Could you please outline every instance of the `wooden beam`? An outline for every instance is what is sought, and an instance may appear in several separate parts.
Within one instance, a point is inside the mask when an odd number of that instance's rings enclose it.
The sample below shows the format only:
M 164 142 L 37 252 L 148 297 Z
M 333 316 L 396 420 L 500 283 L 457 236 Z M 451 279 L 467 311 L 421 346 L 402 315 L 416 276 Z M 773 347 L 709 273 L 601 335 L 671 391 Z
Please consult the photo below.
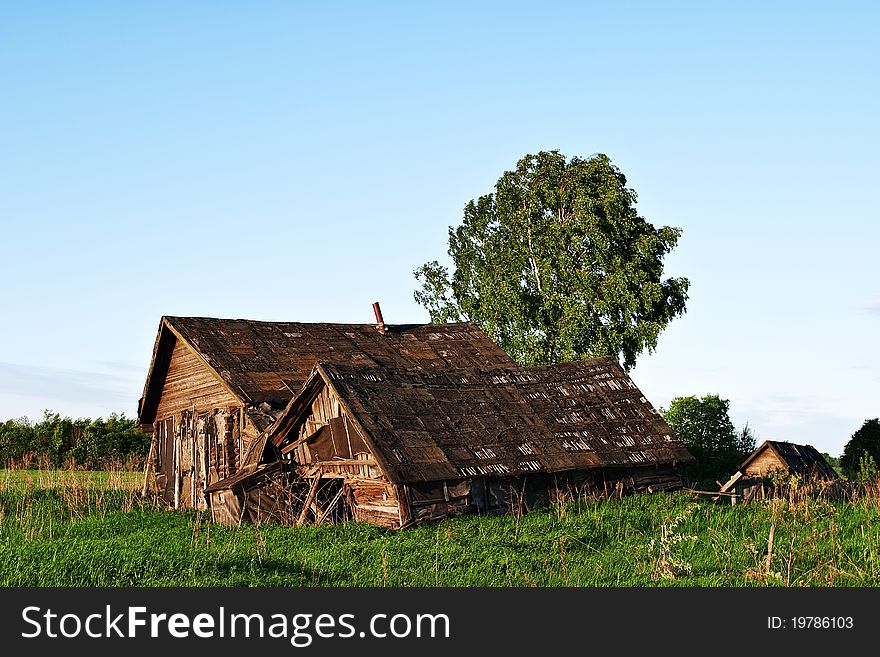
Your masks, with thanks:
M 304 522 L 308 512 L 315 498 L 321 478 L 321 472 L 314 478 L 302 510 L 296 524 L 301 526 Z
M 196 479 L 197 475 L 196 468 L 196 428 L 195 407 L 193 404 L 193 410 L 188 422 L 188 432 L 191 444 L 190 453 L 191 461 L 190 465 L 191 479 L 191 490 L 190 501 L 192 508 L 198 508 L 196 501 Z
M 320 514 L 316 519 L 316 524 L 320 524 L 324 519 L 333 509 L 343 494 L 344 489 L 341 485 L 335 496 L 331 500 L 331 501 L 327 506 Z
M 175 425 L 174 450 L 174 509 L 179 508 L 180 498 L 181 479 L 180 466 L 180 428 Z
M 145 466 L 144 480 L 142 490 L 141 496 L 145 497 L 148 491 L 149 475 L 153 466 L 153 456 L 154 456 L 157 439 L 155 432 L 151 440 L 149 454 Z
M 736 493 L 732 493 L 720 491 L 703 491 L 692 489 L 686 488 L 682 488 L 683 492 L 694 494 L 708 495 L 723 496 L 736 496 Z
M 408 487 L 404 484 L 392 484 L 398 501 L 398 509 L 400 525 L 403 526 L 408 524 L 412 518 L 411 507 L 411 502 Z M 444 480 L 444 489 L 448 496 Z
M 320 467 L 327 466 L 378 466 L 378 462 L 374 459 L 332 459 L 334 460 L 322 461 L 317 461 L 312 464 Z

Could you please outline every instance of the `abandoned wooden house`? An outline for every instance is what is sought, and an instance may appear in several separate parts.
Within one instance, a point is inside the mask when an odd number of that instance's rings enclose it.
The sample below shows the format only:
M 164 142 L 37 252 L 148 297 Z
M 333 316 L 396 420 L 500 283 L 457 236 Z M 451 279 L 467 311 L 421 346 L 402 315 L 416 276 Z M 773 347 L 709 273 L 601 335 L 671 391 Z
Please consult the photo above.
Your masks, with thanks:
M 508 355 L 472 324 L 383 326 L 378 331 L 375 324 L 313 324 L 186 317 L 162 317 L 138 413 L 141 429 L 153 434 L 151 461 L 157 487 L 170 505 L 207 507 L 202 491 L 208 485 L 239 472 L 244 466 L 258 462 L 262 454 L 247 452 L 259 435 L 273 423 L 277 415 L 300 389 L 317 362 L 328 360 L 375 367 L 420 366 L 429 368 L 476 367 L 513 363 Z
M 769 479 L 776 475 L 795 475 L 806 481 L 823 482 L 830 482 L 838 480 L 839 476 L 821 454 L 813 446 L 767 440 L 760 445 L 742 464 L 726 483 L 721 486 L 720 493 L 729 498 L 733 504 L 764 498 L 770 490 Z
M 210 507 L 215 521 L 229 523 L 270 518 L 295 523 L 352 518 L 394 528 L 459 512 L 524 509 L 583 490 L 654 491 L 681 487 L 677 466 L 692 457 L 614 359 L 604 358 L 543 367 L 521 368 L 472 323 L 385 326 L 377 309 L 377 324 L 309 324 L 163 316 L 138 413 L 142 427 L 154 434 L 151 461 L 157 490 L 171 506 Z

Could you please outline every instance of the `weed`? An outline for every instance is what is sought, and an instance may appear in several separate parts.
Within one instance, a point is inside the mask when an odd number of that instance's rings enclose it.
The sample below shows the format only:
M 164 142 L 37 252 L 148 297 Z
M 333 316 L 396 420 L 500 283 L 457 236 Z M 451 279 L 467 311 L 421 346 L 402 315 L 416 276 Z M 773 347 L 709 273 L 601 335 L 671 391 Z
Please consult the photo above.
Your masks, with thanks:
M 690 574 L 692 570 L 692 565 L 675 553 L 676 546 L 686 541 L 696 540 L 697 536 L 679 533 L 678 528 L 680 524 L 691 515 L 696 508 L 696 504 L 690 504 L 679 514 L 668 523 L 661 524 L 659 541 L 655 539 L 651 540 L 648 546 L 648 551 L 653 561 L 653 567 L 651 571 L 651 578 L 655 580 L 660 579 L 673 579 L 684 574 Z

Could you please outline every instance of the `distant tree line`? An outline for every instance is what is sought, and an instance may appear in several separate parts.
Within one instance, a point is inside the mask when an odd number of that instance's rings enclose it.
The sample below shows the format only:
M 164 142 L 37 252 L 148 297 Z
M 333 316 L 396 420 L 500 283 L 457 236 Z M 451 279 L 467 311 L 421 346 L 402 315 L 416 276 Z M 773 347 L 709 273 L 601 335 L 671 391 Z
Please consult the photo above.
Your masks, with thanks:
M 40 421 L 32 422 L 27 418 L 11 419 L 0 425 L 0 467 L 72 467 L 86 469 L 122 468 L 132 469 L 141 468 L 150 446 L 150 435 L 139 431 L 135 420 L 126 418 L 124 414 L 112 414 L 106 419 L 72 419 L 47 410 Z

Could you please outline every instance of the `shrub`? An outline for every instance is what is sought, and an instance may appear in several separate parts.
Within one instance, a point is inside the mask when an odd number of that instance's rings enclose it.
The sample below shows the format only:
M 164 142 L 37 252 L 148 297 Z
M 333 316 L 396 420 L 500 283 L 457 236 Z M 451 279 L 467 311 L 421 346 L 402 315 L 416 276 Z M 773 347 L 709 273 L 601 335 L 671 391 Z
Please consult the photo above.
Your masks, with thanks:
M 75 420 L 47 410 L 40 421 L 32 424 L 27 418 L 7 421 L 0 426 L 0 463 L 7 464 L 38 462 L 56 468 L 65 465 L 89 469 L 102 469 L 112 464 L 126 463 L 132 467 L 140 467 L 149 449 L 150 436 L 138 430 L 135 420 L 126 418 L 124 414 L 111 414 L 106 420 L 100 417 L 96 419 L 81 418 Z

